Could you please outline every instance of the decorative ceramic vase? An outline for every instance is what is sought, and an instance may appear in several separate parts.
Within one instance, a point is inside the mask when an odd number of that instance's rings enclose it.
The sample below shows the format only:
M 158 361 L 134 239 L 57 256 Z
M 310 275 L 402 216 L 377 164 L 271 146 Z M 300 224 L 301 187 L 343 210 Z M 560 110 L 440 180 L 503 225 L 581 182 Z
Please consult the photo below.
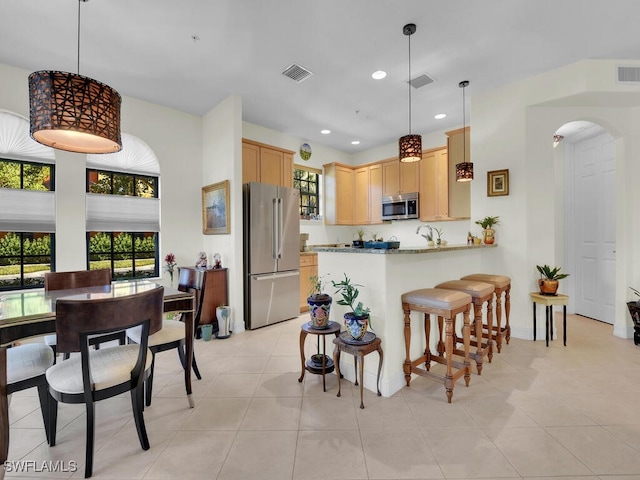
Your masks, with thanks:
M 487 244 L 493 244 L 495 241 L 495 230 L 492 228 L 488 228 L 483 231 L 484 239 L 484 243 Z
M 344 314 L 344 320 L 346 331 L 350 334 L 353 339 L 357 340 L 361 340 L 364 336 L 367 330 L 369 321 L 369 315 L 360 316 L 356 316 L 354 312 L 348 312 Z
M 313 294 L 306 299 L 309 306 L 309 310 L 311 321 L 311 327 L 318 329 L 323 329 L 328 327 L 330 319 L 330 309 L 332 301 L 332 297 L 327 294 Z
M 637 301 L 627 302 L 628 309 L 634 324 L 634 345 L 640 345 L 640 305 Z
M 559 285 L 559 280 L 538 279 L 538 283 L 540 291 L 540 294 L 545 295 L 556 295 L 557 290 Z
M 352 244 L 353 248 L 364 248 L 364 241 L 362 240 L 353 240 Z
M 228 338 L 230 335 L 230 315 L 231 311 L 229 306 L 224 305 L 216 307 L 216 316 L 218 323 L 218 331 L 216 335 L 217 338 L 220 339 Z

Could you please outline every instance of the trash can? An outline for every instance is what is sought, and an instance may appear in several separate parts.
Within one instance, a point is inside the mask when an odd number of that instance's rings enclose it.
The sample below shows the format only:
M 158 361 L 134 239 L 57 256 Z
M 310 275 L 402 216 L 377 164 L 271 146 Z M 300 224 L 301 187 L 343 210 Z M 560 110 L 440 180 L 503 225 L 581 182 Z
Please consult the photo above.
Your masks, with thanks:
M 217 339 L 224 339 L 229 337 L 231 333 L 230 330 L 231 325 L 230 322 L 230 307 L 226 305 L 222 305 L 217 307 L 216 308 L 216 316 L 218 323 L 218 331 L 216 335 Z

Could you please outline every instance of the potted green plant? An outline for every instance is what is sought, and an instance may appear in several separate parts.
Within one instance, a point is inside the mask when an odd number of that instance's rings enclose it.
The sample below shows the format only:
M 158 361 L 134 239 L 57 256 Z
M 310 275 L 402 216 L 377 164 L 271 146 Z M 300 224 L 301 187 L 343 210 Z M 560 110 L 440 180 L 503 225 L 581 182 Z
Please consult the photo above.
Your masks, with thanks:
M 364 246 L 364 236 L 367 232 L 362 228 L 358 228 L 356 231 L 356 235 L 358 236 L 358 240 L 354 240 L 353 243 L 353 247 L 356 248 L 363 248 Z
M 332 281 L 332 285 L 337 289 L 335 293 L 342 297 L 336 302 L 340 305 L 347 306 L 352 310 L 344 314 L 345 328 L 354 340 L 362 340 L 370 323 L 370 309 L 363 306 L 362 302 L 355 303 L 360 293 L 358 288 L 363 286 L 359 284 L 352 283 L 345 273 L 344 278 L 341 282 Z
M 483 231 L 484 243 L 487 244 L 493 244 L 495 241 L 495 229 L 492 227 L 499 224 L 499 216 L 487 216 L 482 219 L 475 222 L 478 225 L 482 227 Z
M 332 297 L 326 293 L 323 292 L 323 282 L 322 277 L 315 275 L 309 277 L 310 281 L 310 291 L 307 300 L 309 307 L 310 318 L 312 327 L 318 329 L 323 329 L 329 327 L 330 317 L 330 309 L 332 301 Z
M 538 282 L 541 295 L 556 295 L 559 284 L 559 280 L 564 279 L 570 275 L 565 273 L 560 273 L 561 267 L 552 268 L 548 265 L 537 265 L 536 267 L 541 276 Z
M 416 234 L 420 234 L 421 236 L 427 240 L 427 246 L 434 246 L 435 244 L 433 238 L 433 229 L 430 225 L 426 224 L 421 224 L 423 225 L 419 225 L 416 231 Z M 424 229 L 426 233 L 419 233 Z

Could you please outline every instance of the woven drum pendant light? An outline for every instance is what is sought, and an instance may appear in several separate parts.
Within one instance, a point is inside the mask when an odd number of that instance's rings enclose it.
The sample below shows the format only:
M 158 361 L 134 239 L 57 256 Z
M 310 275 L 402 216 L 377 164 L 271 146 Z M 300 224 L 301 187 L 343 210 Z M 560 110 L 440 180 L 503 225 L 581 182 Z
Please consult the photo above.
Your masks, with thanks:
M 410 39 L 411 35 L 415 33 L 416 29 L 416 24 L 408 24 L 403 27 L 403 34 L 409 37 L 409 79 L 408 83 L 409 93 L 409 134 L 404 136 L 399 139 L 399 160 L 402 162 L 413 162 L 420 161 L 422 157 L 421 135 L 411 134 L 411 56 Z
M 466 136 L 465 97 L 465 88 L 469 85 L 469 81 L 461 81 L 458 86 L 462 88 L 463 96 L 463 162 L 456 164 L 456 182 L 467 182 L 473 180 L 473 163 L 466 161 Z
M 30 124 L 30 136 L 37 142 L 57 149 L 80 153 L 102 154 L 119 152 L 122 147 L 120 131 L 120 116 L 121 98 L 117 91 L 105 84 L 82 75 L 59 71 L 36 71 L 29 76 Z M 78 72 L 80 55 L 80 3 L 89 0 L 78 0 Z

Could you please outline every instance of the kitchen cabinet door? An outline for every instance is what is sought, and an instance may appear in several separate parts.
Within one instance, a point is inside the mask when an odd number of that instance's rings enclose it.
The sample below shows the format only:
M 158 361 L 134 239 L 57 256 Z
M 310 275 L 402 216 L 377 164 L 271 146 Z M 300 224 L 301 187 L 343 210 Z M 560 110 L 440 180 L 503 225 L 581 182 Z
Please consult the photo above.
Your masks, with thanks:
M 421 161 L 420 170 L 420 219 L 423 221 L 429 221 L 440 220 L 448 218 L 448 209 L 449 205 L 448 198 L 448 162 L 447 147 L 442 148 L 425 152 Z
M 257 182 L 289 187 L 293 186 L 293 154 L 294 152 L 247 140 L 243 140 L 242 147 L 242 183 Z
M 369 193 L 370 175 L 370 171 L 369 167 L 363 167 L 355 170 L 354 214 L 354 223 L 358 225 L 370 223 L 371 218 L 370 207 L 370 197 Z
M 260 182 L 260 147 L 256 145 L 242 142 L 242 183 L 255 182 Z
M 370 215 L 370 224 L 381 224 L 382 220 L 381 218 L 382 214 L 381 201 L 382 195 L 383 173 L 381 164 L 377 164 L 369 166 L 369 201 L 370 205 L 369 209 Z
M 317 259 L 317 254 L 306 254 L 300 256 L 300 312 L 308 311 L 309 307 L 307 301 L 310 291 L 311 285 L 310 276 L 317 276 L 318 272 Z
M 394 195 L 406 193 L 414 193 L 419 191 L 419 168 L 420 162 L 412 162 L 408 163 L 399 161 L 398 159 L 383 162 L 383 195 Z
M 324 165 L 324 200 L 325 224 L 334 225 L 353 225 L 354 195 L 354 172 L 352 168 L 348 166 L 336 163 Z

